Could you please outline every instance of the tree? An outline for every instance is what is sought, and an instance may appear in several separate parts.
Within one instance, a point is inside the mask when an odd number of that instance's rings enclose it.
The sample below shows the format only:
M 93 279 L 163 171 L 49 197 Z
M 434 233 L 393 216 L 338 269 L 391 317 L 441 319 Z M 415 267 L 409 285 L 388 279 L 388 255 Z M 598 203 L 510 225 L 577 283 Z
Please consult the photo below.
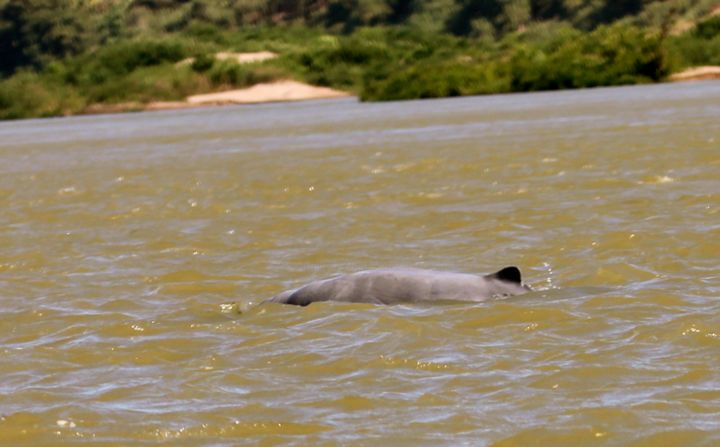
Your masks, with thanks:
M 387 21 L 393 24 L 398 24 L 406 22 L 412 14 L 416 12 L 419 8 L 419 0 L 388 0 L 387 2 L 390 12 L 387 18 Z
M 643 9 L 643 0 L 615 0 L 613 1 L 606 1 L 591 17 L 592 22 L 597 24 L 602 23 L 609 23 L 628 15 L 635 15 Z
M 566 17 L 568 13 L 563 0 L 531 0 L 531 12 L 533 19 L 538 20 L 562 19 Z
M 503 11 L 503 5 L 501 0 L 458 0 L 459 9 L 450 17 L 446 26 L 448 31 L 456 35 L 470 35 L 473 29 L 473 21 L 476 19 L 485 19 L 494 24 L 498 17 Z
M 18 68 L 27 66 L 37 69 L 41 68 L 51 57 L 59 58 L 78 53 L 85 48 L 86 30 L 78 11 L 68 7 L 64 0 L 10 0 L 0 8 L 0 73 L 7 75 L 14 73 Z

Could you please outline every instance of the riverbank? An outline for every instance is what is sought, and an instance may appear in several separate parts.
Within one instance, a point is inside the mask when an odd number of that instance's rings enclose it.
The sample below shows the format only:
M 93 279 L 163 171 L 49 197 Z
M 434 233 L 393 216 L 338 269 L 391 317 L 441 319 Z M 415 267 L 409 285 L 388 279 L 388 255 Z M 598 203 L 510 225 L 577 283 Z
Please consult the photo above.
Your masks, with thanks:
M 115 39 L 77 55 L 58 58 L 34 70 L 22 69 L 0 81 L 0 119 L 11 119 L 144 110 L 160 110 L 226 104 L 239 104 L 355 96 L 362 101 L 388 101 L 654 83 L 669 80 L 704 79 L 716 76 L 710 67 L 720 67 L 720 18 L 715 17 L 680 35 L 666 35 L 658 30 L 620 22 L 586 31 L 562 24 L 536 24 L 494 39 L 484 39 L 423 30 L 410 26 L 358 28 L 346 34 L 332 34 L 321 28 L 252 28 L 230 31 L 207 27 L 162 35 Z M 702 71 L 683 73 L 689 67 L 705 67 Z
M 84 114 L 113 113 L 144 110 L 151 111 L 237 104 L 247 104 L 324 99 L 352 96 L 352 93 L 325 87 L 315 86 L 305 83 L 288 79 L 283 79 L 270 82 L 262 82 L 246 88 L 190 95 L 183 100 L 138 102 L 124 102 L 112 104 L 95 103 L 89 106 L 80 113 Z M 235 64 L 244 65 L 251 65 L 275 59 L 279 55 L 269 51 L 259 51 L 257 52 L 218 52 L 210 56 L 210 62 L 202 62 L 206 64 L 218 61 L 230 61 Z M 200 61 L 202 57 L 188 57 L 174 64 L 176 68 L 192 67 Z
M 201 107 L 243 104 L 252 104 L 276 102 L 287 102 L 337 98 L 354 96 L 351 93 L 324 87 L 319 87 L 291 80 L 282 80 L 274 82 L 258 84 L 248 88 L 212 93 L 193 95 L 182 101 L 154 101 L 144 104 L 140 103 L 96 104 L 85 109 L 82 114 L 118 113 L 136 111 L 154 111 L 183 109 Z
M 699 67 L 691 67 L 678 73 L 673 74 L 669 78 L 670 81 L 678 82 L 685 81 L 710 80 L 720 80 L 720 66 L 701 66 Z
M 287 80 L 277 82 L 258 84 L 250 88 L 190 96 L 183 101 L 156 101 L 145 104 L 140 103 L 96 104 L 85 109 L 81 114 L 94 114 L 117 113 L 140 111 L 157 111 L 246 104 L 257 104 L 277 102 L 287 102 L 329 99 L 355 96 L 349 92 L 314 86 L 295 81 Z M 720 66 L 707 66 L 705 67 L 694 67 L 672 75 L 667 79 L 671 82 L 688 82 L 704 80 L 720 80 Z

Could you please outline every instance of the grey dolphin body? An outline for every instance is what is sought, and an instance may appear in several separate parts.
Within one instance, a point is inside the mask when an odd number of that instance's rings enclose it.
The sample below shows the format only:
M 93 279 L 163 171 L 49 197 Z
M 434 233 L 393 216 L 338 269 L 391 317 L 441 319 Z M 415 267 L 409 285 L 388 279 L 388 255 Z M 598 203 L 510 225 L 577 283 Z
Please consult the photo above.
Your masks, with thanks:
M 517 295 L 528 292 L 530 288 L 522 283 L 520 270 L 516 267 L 507 267 L 497 272 L 482 276 L 470 274 L 408 268 L 397 268 L 361 271 L 356 273 L 340 275 L 329 279 L 314 281 L 299 288 L 283 292 L 264 301 L 305 306 L 313 302 L 330 301 L 383 304 L 424 303 L 443 300 L 482 301 L 495 297 Z

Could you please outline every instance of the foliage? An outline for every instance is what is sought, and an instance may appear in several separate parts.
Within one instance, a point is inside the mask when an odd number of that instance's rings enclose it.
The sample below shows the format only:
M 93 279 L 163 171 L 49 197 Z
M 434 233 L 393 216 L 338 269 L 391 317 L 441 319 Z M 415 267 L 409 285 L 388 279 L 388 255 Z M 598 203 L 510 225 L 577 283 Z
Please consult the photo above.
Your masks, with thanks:
M 697 38 L 709 40 L 717 38 L 720 34 L 720 15 L 716 15 L 712 17 L 699 23 L 696 27 L 693 33 Z
M 427 61 L 416 64 L 394 73 L 384 79 L 368 76 L 361 98 L 365 100 L 392 100 L 433 98 L 498 93 L 508 91 L 506 79 L 499 74 L 496 64 L 483 65 L 464 60 L 460 60 L 438 65 Z
M 215 63 L 208 71 L 208 76 L 213 86 L 218 87 L 228 87 L 237 88 L 250 86 L 259 83 L 272 81 L 280 77 L 279 72 L 270 68 L 249 67 L 246 65 L 241 65 L 235 62 L 229 61 L 220 61 Z
M 692 30 L 669 40 L 668 47 L 674 68 L 678 69 L 696 65 L 720 65 L 720 16 L 715 16 L 701 22 Z
M 88 32 L 83 21 L 78 17 L 72 9 L 66 7 L 63 0 L 10 0 L 0 7 L 0 74 L 5 75 L 11 74 L 21 67 L 41 68 L 51 58 L 59 58 L 78 53 L 84 49 Z
M 0 119 L 12 119 L 36 117 L 45 117 L 78 113 L 85 107 L 86 103 L 80 94 L 75 90 L 64 85 L 55 83 L 34 73 L 28 72 L 21 72 L 10 79 L 0 83 Z
M 247 86 L 281 78 L 291 78 L 355 92 L 364 100 L 389 100 L 612 85 L 663 80 L 670 72 L 692 65 L 720 64 L 720 17 L 709 15 L 717 6 L 716 0 L 349 0 L 56 0 L 0 0 L 0 119 L 79 113 L 95 103 L 141 103 L 157 100 L 178 100 L 195 93 Z M 219 51 L 272 51 L 281 55 L 275 60 L 245 65 L 213 57 Z
M 511 60 L 511 87 L 513 91 L 548 90 L 616 85 L 658 81 L 668 75 L 660 35 L 627 25 L 617 24 L 612 26 L 603 26 L 588 34 L 572 31 L 547 43 L 523 45 L 516 50 Z

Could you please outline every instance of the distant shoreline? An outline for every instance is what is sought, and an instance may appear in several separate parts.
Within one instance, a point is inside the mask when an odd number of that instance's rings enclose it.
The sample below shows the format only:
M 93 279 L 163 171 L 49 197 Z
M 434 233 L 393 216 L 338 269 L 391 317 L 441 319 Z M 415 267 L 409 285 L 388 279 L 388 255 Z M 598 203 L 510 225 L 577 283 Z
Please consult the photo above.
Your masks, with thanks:
M 691 67 L 687 69 L 669 76 L 668 80 L 674 82 L 706 80 L 716 80 L 720 79 L 720 66 L 700 66 L 696 67 Z
M 274 2 L 270 1 L 180 2 L 175 0 L 38 2 L 18 0 L 0 0 L 0 120 L 177 109 L 223 105 L 309 100 L 351 96 L 362 102 L 397 101 L 630 85 L 702 79 L 720 79 L 720 40 L 720 7 L 713 2 L 681 2 L 671 8 L 656 2 L 613 2 L 606 0 L 583 1 L 582 9 L 564 1 L 527 2 L 446 0 L 442 3 L 378 0 L 353 8 L 342 2 L 332 7 L 322 2 Z M 678 73 L 689 67 L 701 68 L 698 72 Z
M 129 102 L 112 104 L 99 103 L 88 106 L 81 114 L 89 114 L 116 113 L 138 111 L 152 111 L 171 110 L 213 106 L 313 100 L 354 96 L 350 93 L 330 88 L 315 86 L 289 79 L 270 81 L 259 83 L 246 88 L 191 95 L 182 100 L 172 101 Z M 212 57 L 216 60 L 231 60 L 239 64 L 251 64 L 276 58 L 278 54 L 268 51 L 239 53 L 225 52 L 216 53 Z M 175 63 L 176 68 L 195 63 L 196 58 L 188 58 Z
M 185 109 L 201 107 L 246 104 L 259 104 L 277 102 L 288 102 L 349 97 L 355 96 L 351 93 L 324 87 L 319 87 L 291 80 L 280 81 L 257 84 L 248 88 L 188 96 L 184 101 L 155 101 L 144 103 L 94 104 L 85 109 L 82 114 L 92 114 L 115 113 L 139 111 L 155 111 Z
M 291 80 L 277 81 L 257 84 L 248 88 L 188 96 L 184 101 L 154 101 L 147 103 L 132 102 L 113 104 L 94 104 L 86 108 L 80 115 L 117 113 L 146 111 L 160 111 L 236 105 L 262 104 L 278 102 L 296 102 L 301 101 L 355 97 L 353 93 L 324 87 L 319 87 Z M 671 83 L 707 80 L 720 80 L 720 66 L 692 67 L 669 76 L 665 82 Z

